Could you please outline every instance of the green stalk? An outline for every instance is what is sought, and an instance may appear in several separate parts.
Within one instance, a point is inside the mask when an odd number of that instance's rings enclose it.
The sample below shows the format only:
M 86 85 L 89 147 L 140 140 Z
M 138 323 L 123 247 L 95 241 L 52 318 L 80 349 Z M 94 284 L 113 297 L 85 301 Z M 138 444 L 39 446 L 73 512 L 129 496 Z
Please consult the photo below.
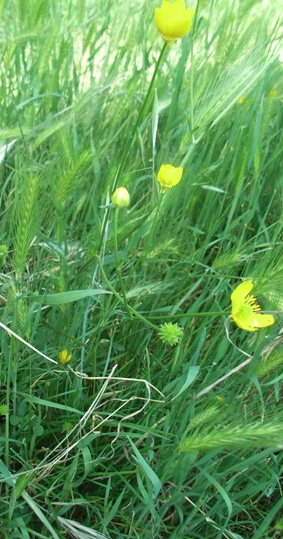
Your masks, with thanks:
M 153 86 L 163 57 L 169 43 L 164 42 L 163 46 L 160 52 L 151 81 L 149 85 L 148 90 L 139 113 L 137 119 L 130 136 L 129 137 L 123 153 L 120 166 L 117 173 L 113 187 L 113 192 L 118 184 L 118 182 L 124 169 L 125 164 L 127 159 L 130 148 L 134 139 L 136 131 L 138 127 L 142 116 L 145 111 L 148 104 L 149 98 L 152 92 Z
M 193 22 L 193 27 L 191 35 L 190 44 L 190 54 L 191 58 L 190 75 L 190 121 L 191 125 L 192 139 L 193 143 L 195 143 L 194 134 L 194 43 L 196 30 L 196 26 L 198 17 L 199 5 L 199 0 L 197 2 L 197 3 L 194 15 Z
M 122 175 L 128 156 L 129 151 L 134 139 L 136 131 L 139 125 L 141 119 L 148 105 L 150 96 L 152 92 L 153 87 L 160 65 L 168 45 L 165 41 L 161 50 L 145 97 L 134 126 L 129 136 L 122 155 L 121 161 L 114 180 L 112 191 L 114 192 Z M 105 234 L 109 218 L 109 213 L 113 209 L 109 206 L 106 210 L 103 221 L 101 233 L 97 251 L 100 253 L 104 243 L 105 243 Z M 82 341 L 85 342 L 85 338 L 87 327 L 89 307 L 90 305 L 90 298 L 87 302 L 83 320 L 82 335 Z M 81 372 L 83 371 L 85 356 L 85 349 L 83 345 L 81 352 L 81 357 L 80 366 Z M 97 264 L 93 273 L 92 283 L 94 282 L 97 272 Z
M 118 169 L 113 185 L 112 190 L 114 192 L 117 186 L 123 172 L 128 156 L 129 151 L 134 139 L 136 131 L 138 127 L 143 114 L 147 108 L 149 100 L 158 71 L 163 57 L 169 43 L 164 42 L 163 46 L 156 64 L 154 72 L 145 97 L 136 121 L 132 130 L 129 136 L 122 155 L 121 162 Z M 105 232 L 106 225 L 108 221 L 109 211 L 110 213 L 111 208 L 107 208 L 106 213 L 106 218 L 104 220 L 98 251 L 98 253 L 101 249 Z
M 104 280 L 108 287 L 119 302 L 123 304 L 127 310 L 137 318 L 145 323 L 155 330 L 159 332 L 159 327 L 155 325 L 148 320 L 133 308 L 129 305 L 124 303 L 124 298 L 117 292 L 108 279 L 104 270 L 101 260 L 97 257 L 97 263 L 99 267 L 99 269 Z
M 132 317 L 131 313 L 129 309 L 126 295 L 126 291 L 125 289 L 121 271 L 121 261 L 119 260 L 118 243 L 118 218 L 119 208 L 115 208 L 114 219 L 114 226 L 113 230 L 114 238 L 114 250 L 116 265 L 116 272 L 120 285 L 124 302 L 124 305 L 127 311 L 130 318 Z
M 148 238 L 146 242 L 145 243 L 145 248 L 148 246 L 150 248 L 152 241 L 153 235 L 155 231 L 156 227 L 156 223 L 163 199 L 163 197 L 164 193 L 161 192 L 159 196 L 158 202 L 156 207 L 154 211 L 154 214 L 150 230 Z
M 175 314 L 171 315 L 172 314 L 156 315 L 157 316 L 151 315 L 150 314 L 149 319 L 154 320 L 170 320 L 173 318 L 175 319 L 189 317 L 203 318 L 201 317 L 211 316 L 211 317 L 224 315 L 228 318 L 231 313 L 231 311 L 227 312 L 228 311 L 203 311 L 199 312 L 191 312 Z
M 5 416 L 5 463 L 8 469 L 10 468 L 10 446 L 9 442 L 10 438 L 10 410 L 11 378 L 12 374 L 13 352 L 13 343 L 12 338 L 10 342 L 9 353 L 9 357 L 7 369 L 7 378 L 6 397 L 7 413 Z

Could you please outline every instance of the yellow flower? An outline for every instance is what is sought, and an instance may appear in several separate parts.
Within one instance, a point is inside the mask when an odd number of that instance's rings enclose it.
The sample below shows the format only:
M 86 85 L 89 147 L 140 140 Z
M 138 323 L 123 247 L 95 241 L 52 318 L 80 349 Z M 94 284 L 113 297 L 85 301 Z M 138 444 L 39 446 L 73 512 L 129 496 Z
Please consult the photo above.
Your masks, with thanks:
M 186 9 L 185 0 L 176 0 L 172 3 L 167 0 L 162 0 L 161 8 L 155 8 L 155 23 L 163 39 L 170 42 L 183 37 L 190 31 L 192 24 L 192 20 L 194 13 L 194 9 L 190 7 Z
M 170 188 L 178 184 L 180 181 L 182 177 L 183 172 L 183 168 L 179 167 L 175 167 L 169 164 L 166 164 L 161 166 L 157 175 L 157 179 L 161 186 L 162 193 L 166 191 L 166 189 Z
M 129 206 L 130 202 L 130 197 L 129 193 L 126 188 L 122 187 L 118 187 L 112 195 L 111 198 L 111 202 L 118 208 L 125 208 Z
M 242 329 L 248 331 L 255 331 L 259 328 L 262 328 L 270 326 L 276 322 L 272 314 L 261 314 L 261 309 L 255 297 L 249 294 L 254 286 L 251 281 L 244 281 L 235 289 L 231 295 L 232 308 L 232 312 L 230 316 L 235 323 Z
M 72 354 L 68 354 L 68 350 L 66 349 L 64 349 L 60 351 L 59 356 L 59 362 L 62 364 L 60 365 L 64 365 L 72 359 Z

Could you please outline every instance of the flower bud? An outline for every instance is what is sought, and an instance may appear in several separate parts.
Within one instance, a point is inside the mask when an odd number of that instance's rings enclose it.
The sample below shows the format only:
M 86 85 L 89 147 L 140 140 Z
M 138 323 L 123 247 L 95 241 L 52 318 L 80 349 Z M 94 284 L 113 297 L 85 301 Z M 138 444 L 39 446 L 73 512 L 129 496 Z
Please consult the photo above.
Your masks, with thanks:
M 161 325 L 159 330 L 158 333 L 161 340 L 163 342 L 170 345 L 171 346 L 178 344 L 178 343 L 180 339 L 183 334 L 183 330 L 178 324 L 169 322 L 170 323 L 165 323 Z
M 111 200 L 112 204 L 118 208 L 125 208 L 129 206 L 130 202 L 130 197 L 129 193 L 126 188 L 122 187 L 118 187 L 114 192 L 111 197 Z
M 60 365 L 64 365 L 72 359 L 72 354 L 68 354 L 68 350 L 66 349 L 62 349 L 64 350 L 61 350 L 58 357 L 59 357 L 59 362 L 62 364 Z

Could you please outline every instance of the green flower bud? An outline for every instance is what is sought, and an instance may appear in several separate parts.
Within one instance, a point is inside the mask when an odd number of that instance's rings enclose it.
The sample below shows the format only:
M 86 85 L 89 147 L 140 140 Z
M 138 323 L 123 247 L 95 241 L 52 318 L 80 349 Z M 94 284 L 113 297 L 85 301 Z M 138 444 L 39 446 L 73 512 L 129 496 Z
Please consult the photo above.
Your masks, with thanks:
M 163 342 L 170 345 L 171 346 L 178 344 L 178 343 L 180 339 L 183 334 L 183 330 L 178 324 L 169 322 L 170 323 L 165 323 L 161 325 L 159 330 L 158 333 L 161 340 Z
M 130 202 L 130 197 L 129 193 L 126 188 L 122 187 L 118 187 L 114 192 L 111 197 L 111 200 L 112 204 L 118 208 L 125 208 L 129 206 Z

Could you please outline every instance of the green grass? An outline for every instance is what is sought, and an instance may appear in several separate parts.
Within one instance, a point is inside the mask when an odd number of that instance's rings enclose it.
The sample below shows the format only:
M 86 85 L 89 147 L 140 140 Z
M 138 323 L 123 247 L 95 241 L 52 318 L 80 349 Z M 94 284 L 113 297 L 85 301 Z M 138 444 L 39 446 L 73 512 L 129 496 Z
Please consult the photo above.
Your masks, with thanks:
M 283 305 L 282 208 L 283 182 L 282 150 L 283 92 L 281 8 L 277 3 L 260 0 L 197 1 L 194 27 L 188 36 L 165 48 L 153 21 L 155 2 L 100 0 L 57 1 L 53 0 L 1 0 L 0 5 L 1 78 L 0 109 L 1 190 L 0 251 L 1 272 L 0 459 L 0 537 L 12 539 L 62 538 L 169 539 L 279 539 L 283 528 L 283 499 L 281 490 L 283 431 L 283 410 L 281 400 L 283 352 L 281 333 Z M 245 332 L 227 319 L 231 311 L 230 294 L 244 278 L 255 282 L 255 293 L 264 309 L 275 311 L 276 324 L 254 333 Z M 160 165 L 168 163 L 184 167 L 183 179 L 161 196 L 156 178 Z M 178 323 L 184 333 L 175 347 L 161 341 L 158 330 L 164 322 Z M 112 192 L 118 185 L 128 188 L 132 202 L 126 210 L 116 210 L 109 205 Z M 63 348 L 72 353 L 72 360 L 63 367 L 57 358 Z

